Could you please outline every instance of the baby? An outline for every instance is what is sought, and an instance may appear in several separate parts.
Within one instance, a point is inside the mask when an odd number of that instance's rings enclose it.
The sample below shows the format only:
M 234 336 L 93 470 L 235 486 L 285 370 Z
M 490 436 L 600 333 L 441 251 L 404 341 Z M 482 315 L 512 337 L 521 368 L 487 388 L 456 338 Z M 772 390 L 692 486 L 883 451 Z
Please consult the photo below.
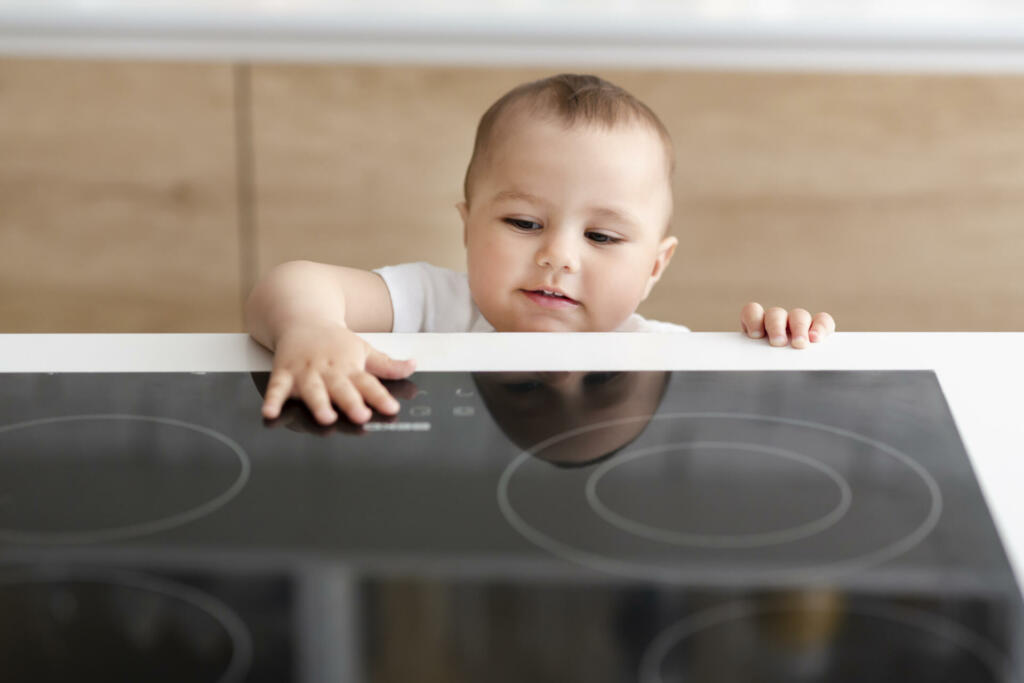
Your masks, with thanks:
M 648 107 L 617 86 L 598 77 L 563 74 L 518 86 L 496 101 L 481 119 L 464 184 L 464 201 L 459 203 L 468 274 L 460 274 L 418 262 L 368 271 L 296 260 L 273 268 L 254 288 L 245 307 L 246 326 L 253 338 L 276 353 L 262 411 L 265 418 L 276 418 L 288 397 L 302 398 L 321 425 L 337 420 L 334 404 L 357 425 L 371 419 L 370 406 L 385 414 L 395 414 L 400 407 L 378 379 L 400 379 L 413 373 L 414 362 L 393 360 L 363 341 L 356 332 L 583 331 L 688 332 L 680 325 L 647 320 L 635 313 L 668 266 L 679 240 L 668 234 L 673 205 L 671 187 L 674 159 L 671 139 L 663 124 Z M 752 338 L 767 336 L 771 345 L 803 348 L 836 330 L 830 314 L 763 307 L 752 301 L 741 310 L 741 329 Z

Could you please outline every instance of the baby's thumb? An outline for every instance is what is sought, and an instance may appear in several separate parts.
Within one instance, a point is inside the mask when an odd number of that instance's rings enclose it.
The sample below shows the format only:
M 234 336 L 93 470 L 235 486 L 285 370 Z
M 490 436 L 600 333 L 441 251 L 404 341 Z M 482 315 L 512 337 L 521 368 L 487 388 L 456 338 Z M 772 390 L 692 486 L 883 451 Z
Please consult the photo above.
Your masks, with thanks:
M 401 379 L 407 377 L 415 371 L 415 361 L 411 359 L 405 360 L 396 360 L 375 349 L 371 349 L 366 362 L 366 370 L 376 376 L 385 379 Z

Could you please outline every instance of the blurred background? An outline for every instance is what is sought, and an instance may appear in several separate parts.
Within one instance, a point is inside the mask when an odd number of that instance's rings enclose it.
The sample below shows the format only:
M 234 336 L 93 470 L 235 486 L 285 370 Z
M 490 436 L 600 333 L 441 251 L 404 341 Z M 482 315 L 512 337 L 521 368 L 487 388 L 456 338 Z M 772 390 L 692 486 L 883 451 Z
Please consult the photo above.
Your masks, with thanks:
M 744 301 L 830 311 L 844 331 L 1023 330 L 1024 311 L 1024 8 L 1012 2 L 635 0 L 458 2 L 274 1 L 145 3 L 128 0 L 0 1 L 0 332 L 242 332 L 241 304 L 256 279 L 276 263 L 301 258 L 365 268 L 416 260 L 465 269 L 457 209 L 477 121 L 492 101 L 517 83 L 564 71 L 596 73 L 625 87 L 657 111 L 673 134 L 678 162 L 674 232 L 682 242 L 670 270 L 639 312 L 701 331 L 734 330 Z

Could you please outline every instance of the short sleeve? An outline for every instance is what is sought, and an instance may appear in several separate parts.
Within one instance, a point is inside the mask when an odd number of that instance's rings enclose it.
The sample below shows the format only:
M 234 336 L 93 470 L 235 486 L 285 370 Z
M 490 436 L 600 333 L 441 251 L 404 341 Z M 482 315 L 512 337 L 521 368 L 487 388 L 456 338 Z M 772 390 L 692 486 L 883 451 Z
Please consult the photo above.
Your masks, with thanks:
M 472 300 L 467 275 L 422 262 L 418 262 L 378 268 L 373 271 L 381 276 L 389 290 L 393 309 L 393 333 L 428 332 L 462 332 L 471 331 L 480 316 Z
M 646 319 L 638 314 L 633 314 L 615 331 L 626 332 L 659 333 L 673 333 L 690 332 L 690 329 L 682 325 L 666 322 Z

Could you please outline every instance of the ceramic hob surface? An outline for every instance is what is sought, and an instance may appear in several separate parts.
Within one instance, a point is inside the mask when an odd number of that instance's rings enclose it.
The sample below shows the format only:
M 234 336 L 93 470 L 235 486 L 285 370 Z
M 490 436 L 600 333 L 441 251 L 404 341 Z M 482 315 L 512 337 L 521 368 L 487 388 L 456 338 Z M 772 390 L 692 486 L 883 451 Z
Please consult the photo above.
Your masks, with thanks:
M 1024 681 L 1020 593 L 940 388 L 931 371 L 848 372 L 700 372 L 422 373 L 389 386 L 403 404 L 398 417 L 322 428 L 296 403 L 270 424 L 259 417 L 267 373 L 155 374 L 8 374 L 0 378 L 0 669 L 8 680 L 287 681 L 346 680 L 544 681 Z

